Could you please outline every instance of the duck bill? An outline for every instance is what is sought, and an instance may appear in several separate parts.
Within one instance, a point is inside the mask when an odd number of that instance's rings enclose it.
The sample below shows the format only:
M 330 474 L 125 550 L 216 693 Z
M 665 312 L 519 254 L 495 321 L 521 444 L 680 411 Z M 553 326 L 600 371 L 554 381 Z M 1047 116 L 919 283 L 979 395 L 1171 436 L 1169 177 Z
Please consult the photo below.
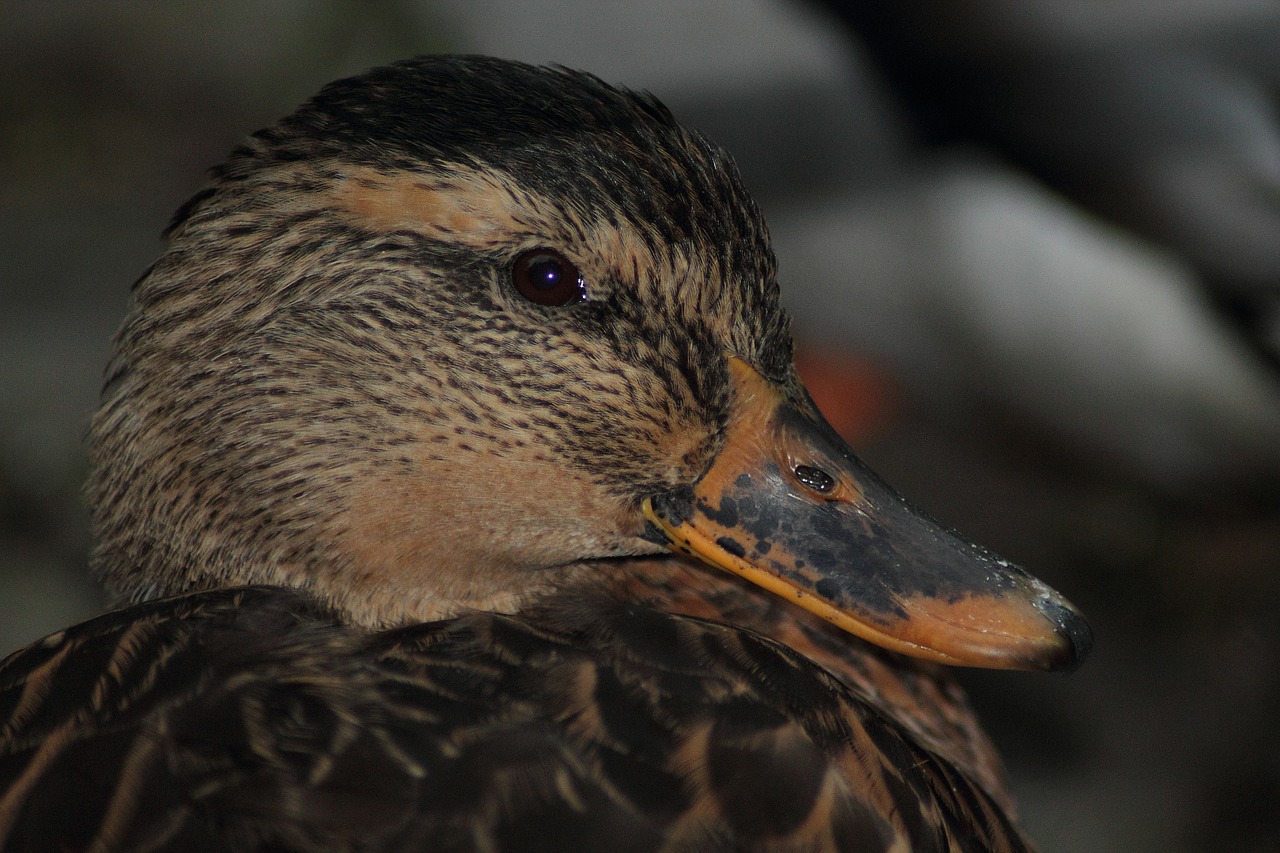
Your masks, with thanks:
M 728 362 L 735 395 L 723 448 L 693 489 L 645 501 L 645 513 L 673 548 L 734 573 L 826 619 L 853 635 L 897 652 L 944 663 L 1000 669 L 1072 669 L 1082 661 L 1092 641 L 1089 627 L 1077 610 L 1061 596 L 1017 566 L 947 530 L 910 505 L 864 465 L 807 400 L 790 403 L 781 389 L 736 357 Z

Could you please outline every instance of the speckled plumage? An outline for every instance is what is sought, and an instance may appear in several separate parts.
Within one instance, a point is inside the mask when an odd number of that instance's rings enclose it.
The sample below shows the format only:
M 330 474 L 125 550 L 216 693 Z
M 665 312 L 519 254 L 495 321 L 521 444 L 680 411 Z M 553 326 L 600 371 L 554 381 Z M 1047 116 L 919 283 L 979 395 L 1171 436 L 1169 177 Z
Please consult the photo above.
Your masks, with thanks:
M 303 479 L 316 473 L 373 483 L 420 474 L 422 464 L 457 468 L 458 454 L 502 454 L 510 471 L 516 455 L 534 473 L 571 459 L 620 502 L 683 482 L 704 466 L 725 407 L 721 349 L 742 349 L 780 377 L 790 372 L 790 346 L 762 221 L 725 153 L 680 127 L 651 98 L 623 96 L 588 76 L 545 70 L 512 76 L 505 62 L 471 61 L 392 66 L 354 84 L 335 83 L 295 115 L 240 148 L 174 220 L 169 249 L 135 287 L 136 306 L 119 335 L 106 397 L 93 429 L 91 497 L 98 540 L 95 562 L 109 587 L 128 599 L 145 579 L 147 595 L 190 589 L 189 575 L 281 582 L 293 566 L 323 587 L 320 565 L 356 559 L 320 534 L 344 526 L 354 495 L 299 493 Z M 589 283 L 589 301 L 572 312 L 549 312 L 503 291 L 503 275 L 519 250 L 546 243 L 570 246 Z M 690 436 L 675 469 L 648 449 L 656 436 Z M 578 360 L 596 351 L 609 353 L 582 371 Z M 403 618 L 384 614 L 360 620 L 383 624 Z
M 616 90 L 585 74 L 468 57 L 415 59 L 331 85 L 295 114 L 241 146 L 172 222 L 168 249 L 142 278 L 116 345 L 91 442 L 96 571 L 125 608 L 37 643 L 0 664 L 0 835 L 5 849 L 570 850 L 1024 850 L 994 755 L 958 690 L 939 668 L 882 651 L 732 575 L 670 555 L 640 506 L 656 496 L 685 496 L 724 449 L 738 398 L 726 354 L 802 413 L 812 407 L 795 374 L 765 226 L 726 154 L 682 127 L 651 97 Z M 510 288 L 510 268 L 522 251 L 551 245 L 581 269 L 587 300 L 561 309 L 531 304 Z

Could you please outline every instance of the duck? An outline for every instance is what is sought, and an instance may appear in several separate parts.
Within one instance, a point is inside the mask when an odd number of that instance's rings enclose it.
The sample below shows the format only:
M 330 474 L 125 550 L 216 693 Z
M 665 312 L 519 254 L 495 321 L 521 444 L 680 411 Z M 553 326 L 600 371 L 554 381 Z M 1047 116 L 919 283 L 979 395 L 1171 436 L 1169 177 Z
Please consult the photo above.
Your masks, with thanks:
M 0 847 L 4 850 L 894 851 L 1027 850 L 1002 766 L 948 666 L 1070 671 L 1089 653 L 1091 631 L 1076 607 L 1028 572 L 930 519 L 877 478 L 824 420 L 798 377 L 767 227 L 728 154 L 645 93 L 614 87 L 587 73 L 478 56 L 419 56 L 338 81 L 234 150 L 170 222 L 165 250 L 135 284 L 89 431 L 93 567 L 114 609 L 20 649 L 0 663 Z

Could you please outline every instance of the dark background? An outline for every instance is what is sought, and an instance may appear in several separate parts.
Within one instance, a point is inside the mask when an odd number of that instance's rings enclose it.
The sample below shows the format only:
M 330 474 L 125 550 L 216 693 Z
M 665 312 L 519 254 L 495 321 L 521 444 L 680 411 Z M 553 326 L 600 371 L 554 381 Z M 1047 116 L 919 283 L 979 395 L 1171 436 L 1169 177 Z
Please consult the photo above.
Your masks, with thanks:
M 1001 673 L 967 675 L 986 721 L 1005 751 L 1027 825 L 1046 851 L 1280 850 L 1280 389 L 1276 354 L 1280 347 L 1280 5 L 1259 0 L 932 2 L 802 4 L 793 0 L 516 3 L 512 0 L 261 2 L 10 0 L 0 11 L 0 654 L 96 611 L 101 601 L 87 574 L 82 439 L 112 332 L 126 308 L 129 285 L 158 252 L 166 219 L 241 136 L 274 120 L 332 78 L 423 51 L 474 51 L 587 68 L 614 82 L 650 89 L 734 151 L 773 224 L 784 282 L 815 386 L 868 460 L 915 502 L 1050 581 L 1091 616 L 1098 639 L 1092 659 L 1071 677 Z

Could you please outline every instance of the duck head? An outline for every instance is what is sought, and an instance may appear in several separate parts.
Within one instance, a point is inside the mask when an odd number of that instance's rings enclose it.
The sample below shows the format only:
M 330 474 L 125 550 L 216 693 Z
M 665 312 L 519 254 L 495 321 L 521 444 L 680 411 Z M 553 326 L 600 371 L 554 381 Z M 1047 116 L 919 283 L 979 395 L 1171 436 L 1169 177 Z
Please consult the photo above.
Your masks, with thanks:
M 826 424 L 796 376 L 766 228 L 727 154 L 678 124 L 658 102 L 578 73 L 471 56 L 406 61 L 332 84 L 292 115 L 241 145 L 173 220 L 167 250 L 136 284 L 133 308 L 117 337 L 102 404 L 90 430 L 96 571 L 119 598 L 133 600 L 216 586 L 264 582 L 308 589 L 355 623 L 373 628 L 445 616 L 469 607 L 512 611 L 533 597 L 589 576 L 606 559 L 676 550 L 742 576 L 874 643 L 933 660 L 989 667 L 1054 668 L 1077 664 L 1090 642 L 1086 623 L 1064 599 L 1020 569 L 929 521 L 875 477 Z

